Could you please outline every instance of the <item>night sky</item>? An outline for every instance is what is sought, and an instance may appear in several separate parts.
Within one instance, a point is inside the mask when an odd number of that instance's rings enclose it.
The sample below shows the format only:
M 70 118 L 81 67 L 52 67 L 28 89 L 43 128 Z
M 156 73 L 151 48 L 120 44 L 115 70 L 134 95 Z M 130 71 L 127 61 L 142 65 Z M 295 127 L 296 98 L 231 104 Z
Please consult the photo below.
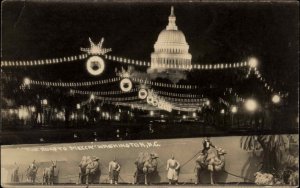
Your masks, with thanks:
M 6 60 L 29 60 L 69 56 L 80 54 L 80 47 L 89 47 L 88 37 L 97 42 L 104 36 L 104 47 L 112 48 L 111 54 L 142 60 L 150 60 L 150 55 L 153 50 L 153 46 L 160 32 L 167 24 L 171 5 L 174 5 L 177 25 L 179 29 L 183 31 L 190 46 L 190 52 L 193 56 L 192 63 L 209 63 L 236 62 L 244 60 L 250 56 L 255 56 L 261 61 L 259 67 L 264 77 L 278 90 L 288 91 L 296 99 L 298 84 L 298 27 L 299 15 L 297 3 L 184 3 L 98 3 L 29 2 L 11 2 L 7 1 L 2 4 L 2 58 Z M 116 77 L 111 75 L 115 67 L 122 64 L 108 62 L 114 65 L 109 67 L 102 76 L 96 78 L 89 75 L 84 68 L 84 62 L 77 62 L 56 65 L 28 68 L 22 73 L 34 78 L 43 80 L 84 81 L 95 79 L 101 79 L 105 77 Z M 201 75 L 207 78 L 212 74 L 220 74 L 216 72 L 205 73 L 201 72 L 191 73 L 190 77 L 194 78 Z

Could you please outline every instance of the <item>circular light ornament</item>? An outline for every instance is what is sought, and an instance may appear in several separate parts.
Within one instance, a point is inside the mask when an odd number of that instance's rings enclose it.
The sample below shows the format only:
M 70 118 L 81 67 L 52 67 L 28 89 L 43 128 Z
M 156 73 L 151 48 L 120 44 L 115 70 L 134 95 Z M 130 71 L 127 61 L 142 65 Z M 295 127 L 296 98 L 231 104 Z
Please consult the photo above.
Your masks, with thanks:
M 104 71 L 105 67 L 104 61 L 101 57 L 97 56 L 94 56 L 90 57 L 87 61 L 86 66 L 87 70 L 90 74 L 95 76 L 99 75 Z
M 126 78 L 122 79 L 120 83 L 120 87 L 123 92 L 129 92 L 132 88 L 132 83 L 130 79 L 129 78 Z
M 157 98 L 153 98 L 152 103 L 152 105 L 156 107 L 157 105 L 158 107 L 158 102 Z
M 253 99 L 247 99 L 245 102 L 245 106 L 248 111 L 253 112 L 257 109 L 257 102 Z
M 279 95 L 275 94 L 274 96 L 273 94 L 272 101 L 273 103 L 278 104 L 279 103 L 281 99 Z
M 147 96 L 147 102 L 148 104 L 152 104 L 153 100 L 153 97 L 151 96 Z
M 143 99 L 147 98 L 148 94 L 148 93 L 146 89 L 140 89 L 138 93 L 138 97 L 141 99 Z
M 257 67 L 258 63 L 258 60 L 256 58 L 252 57 L 248 60 L 249 67 L 250 66 L 252 68 L 253 68 Z

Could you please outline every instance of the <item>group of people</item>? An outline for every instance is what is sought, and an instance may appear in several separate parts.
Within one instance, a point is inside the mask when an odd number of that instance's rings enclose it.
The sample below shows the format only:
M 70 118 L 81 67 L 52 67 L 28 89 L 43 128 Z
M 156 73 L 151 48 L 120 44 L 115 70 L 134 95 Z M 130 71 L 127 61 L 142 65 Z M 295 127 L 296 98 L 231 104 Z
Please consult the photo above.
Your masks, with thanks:
M 172 156 L 167 162 L 167 169 L 166 167 L 167 173 L 167 177 L 169 181 L 169 184 L 171 184 L 175 183 L 176 185 L 178 184 L 178 180 L 180 169 L 180 164 L 175 158 L 173 154 Z M 209 151 L 211 147 L 216 148 L 211 142 L 209 137 L 208 137 L 203 140 L 203 146 L 202 153 L 201 151 L 203 158 L 204 156 L 204 160 L 207 164 L 208 160 L 208 151 Z M 202 167 L 198 167 L 199 163 L 196 162 L 196 169 L 200 169 Z M 198 174 L 197 175 L 198 177 Z M 197 185 L 197 182 L 196 183 Z
M 80 170 L 79 175 L 79 184 L 90 184 L 99 183 L 100 176 L 101 174 L 99 158 L 97 157 L 83 156 L 81 161 L 79 165 Z M 118 184 L 119 173 L 121 168 L 120 164 L 117 161 L 115 157 L 114 160 L 110 161 L 109 164 L 109 174 L 110 184 Z
M 79 165 L 80 172 L 79 173 L 78 184 L 95 184 L 99 183 L 100 176 L 101 174 L 99 158 L 94 156 L 95 157 L 87 156 L 83 156 L 81 161 Z M 167 164 L 166 168 L 169 184 L 173 184 L 177 185 L 180 171 L 180 163 L 176 160 L 173 154 L 170 159 L 167 160 Z M 144 156 L 140 157 L 135 163 L 137 167 L 137 171 L 135 173 L 135 177 L 137 182 L 137 178 L 139 169 L 139 163 L 144 165 L 140 167 L 141 173 L 145 173 L 156 170 L 150 168 L 157 168 L 157 163 L 155 166 L 156 159 L 159 156 L 150 153 L 150 160 L 144 160 Z M 115 157 L 113 160 L 109 162 L 108 166 L 109 176 L 109 184 L 118 184 L 119 175 L 121 168 L 121 166 Z M 203 160 L 205 163 L 208 159 L 208 154 L 211 147 L 216 148 L 211 142 L 209 138 L 205 138 L 203 141 L 203 148 L 200 155 L 204 158 Z M 28 175 L 27 177 L 31 177 L 34 184 L 36 173 L 38 168 L 34 160 L 29 166 L 27 171 Z M 15 162 L 13 173 L 11 178 L 12 182 L 19 182 L 18 173 L 19 168 Z M 201 169 L 201 166 L 197 167 L 201 163 L 196 163 L 196 169 Z M 142 161 L 139 162 L 140 158 Z

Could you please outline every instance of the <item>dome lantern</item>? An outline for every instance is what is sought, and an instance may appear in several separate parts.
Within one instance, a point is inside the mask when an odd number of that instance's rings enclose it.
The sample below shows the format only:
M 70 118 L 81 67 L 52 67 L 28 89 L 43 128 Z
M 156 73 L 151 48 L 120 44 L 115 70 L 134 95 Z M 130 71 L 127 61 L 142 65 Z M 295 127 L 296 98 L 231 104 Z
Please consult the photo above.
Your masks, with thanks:
M 174 8 L 172 5 L 171 9 L 171 13 L 169 17 L 169 23 L 166 28 L 166 30 L 178 30 L 178 28 L 176 24 L 176 18 L 174 12 Z

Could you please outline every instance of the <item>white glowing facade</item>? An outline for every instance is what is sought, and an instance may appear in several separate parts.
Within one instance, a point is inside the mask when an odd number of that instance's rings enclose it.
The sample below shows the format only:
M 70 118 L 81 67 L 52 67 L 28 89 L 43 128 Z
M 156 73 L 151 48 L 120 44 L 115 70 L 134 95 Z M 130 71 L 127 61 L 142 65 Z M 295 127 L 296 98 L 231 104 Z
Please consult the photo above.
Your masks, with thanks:
M 154 46 L 154 51 L 151 55 L 151 69 L 173 69 L 190 70 L 192 67 L 191 62 L 192 56 L 189 52 L 189 46 L 182 31 L 178 30 L 176 23 L 176 18 L 174 14 L 174 10 L 171 6 L 171 13 L 169 17 L 169 22 L 165 29 L 160 33 L 156 42 Z

